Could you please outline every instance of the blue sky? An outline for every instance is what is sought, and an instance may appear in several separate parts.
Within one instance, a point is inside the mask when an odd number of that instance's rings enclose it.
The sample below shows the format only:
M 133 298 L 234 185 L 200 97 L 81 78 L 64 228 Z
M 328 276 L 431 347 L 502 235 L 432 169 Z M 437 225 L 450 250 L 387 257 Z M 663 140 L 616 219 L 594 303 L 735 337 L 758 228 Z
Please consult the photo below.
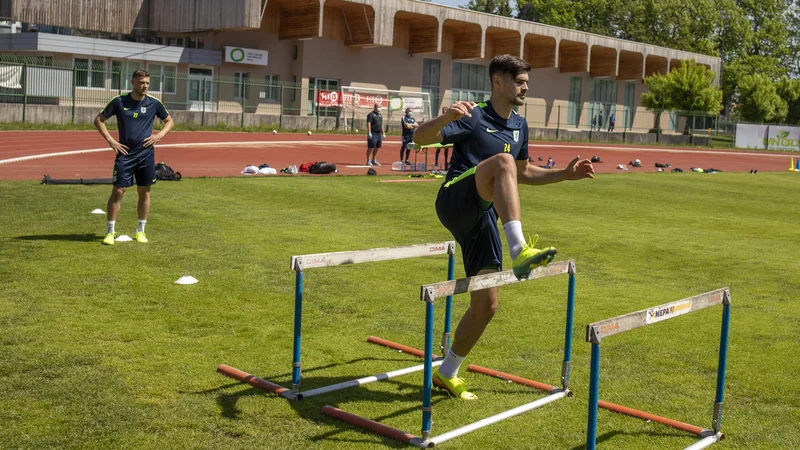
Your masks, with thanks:
M 468 0 L 433 0 L 433 3 L 436 3 L 451 6 L 465 6 L 468 2 Z

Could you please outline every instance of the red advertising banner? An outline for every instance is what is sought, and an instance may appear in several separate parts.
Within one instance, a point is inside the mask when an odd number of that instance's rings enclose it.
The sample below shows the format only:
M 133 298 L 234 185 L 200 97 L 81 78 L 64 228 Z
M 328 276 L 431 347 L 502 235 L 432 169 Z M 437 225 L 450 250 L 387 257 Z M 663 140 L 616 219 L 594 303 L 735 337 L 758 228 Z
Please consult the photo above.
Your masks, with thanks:
M 386 96 L 378 94 L 363 94 L 348 92 L 343 94 L 339 91 L 317 91 L 317 97 L 316 102 L 318 107 L 340 107 L 344 105 L 349 107 L 364 108 L 371 109 L 376 102 L 383 108 L 387 107 L 388 100 Z

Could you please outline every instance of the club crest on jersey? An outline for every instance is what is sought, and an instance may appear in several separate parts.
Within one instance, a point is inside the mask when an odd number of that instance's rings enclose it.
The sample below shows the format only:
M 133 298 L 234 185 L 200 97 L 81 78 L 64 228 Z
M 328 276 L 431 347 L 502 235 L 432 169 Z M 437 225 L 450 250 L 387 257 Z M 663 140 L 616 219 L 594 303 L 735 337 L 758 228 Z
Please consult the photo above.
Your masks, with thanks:
M 142 114 L 146 113 L 146 107 L 141 107 L 141 113 L 144 113 Z
M 519 130 L 514 130 L 513 133 L 513 138 L 515 142 L 519 142 L 519 134 L 520 134 Z

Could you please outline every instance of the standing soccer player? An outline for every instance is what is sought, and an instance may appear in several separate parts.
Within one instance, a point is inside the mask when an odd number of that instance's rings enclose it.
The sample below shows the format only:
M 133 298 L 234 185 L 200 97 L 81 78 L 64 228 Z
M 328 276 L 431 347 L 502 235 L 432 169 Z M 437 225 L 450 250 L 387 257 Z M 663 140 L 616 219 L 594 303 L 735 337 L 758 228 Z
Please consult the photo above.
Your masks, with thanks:
M 557 251 L 554 247 L 535 248 L 538 236 L 526 243 L 522 230 L 518 184 L 539 185 L 593 177 L 594 170 L 590 161 L 576 158 L 563 170 L 546 170 L 529 163 L 527 121 L 514 111 L 512 107 L 524 104 L 531 66 L 520 58 L 510 55 L 499 55 L 492 60 L 489 67 L 492 91 L 490 101 L 485 103 L 457 102 L 450 107 L 447 113 L 420 126 L 414 134 L 414 141 L 421 146 L 438 142 L 455 144 L 447 177 L 437 196 L 436 209 L 440 221 L 452 234 L 461 247 L 466 276 L 502 271 L 502 248 L 497 222 L 499 215 L 508 242 L 514 275 L 519 279 L 526 278 L 535 267 L 547 264 L 555 258 Z M 465 400 L 477 399 L 475 395 L 467 391 L 465 381 L 457 376 L 460 365 L 477 342 L 494 315 L 498 304 L 498 288 L 471 292 L 471 303 L 457 327 L 452 346 L 441 365 L 434 373 L 452 395 Z
M 413 138 L 414 130 L 420 126 L 412 116 L 412 108 L 408 107 L 405 111 L 405 116 L 401 119 L 402 131 L 402 142 L 400 152 L 400 162 L 410 166 L 409 158 L 410 150 L 407 146 L 412 142 Z
M 366 166 L 380 166 L 376 159 L 378 150 L 381 148 L 383 139 L 385 139 L 385 133 L 382 124 L 382 116 L 380 112 L 380 104 L 376 103 L 374 105 L 373 111 L 369 113 L 367 117 L 368 147 L 366 154 L 367 158 Z
M 104 109 L 95 119 L 94 124 L 116 154 L 112 179 L 113 185 L 112 192 L 107 205 L 107 227 L 103 245 L 115 245 L 115 224 L 126 189 L 136 183 L 138 194 L 138 224 L 135 239 L 141 243 L 149 242 L 145 234 L 146 221 L 149 214 L 151 186 L 156 183 L 154 145 L 161 141 L 175 125 L 173 120 L 160 100 L 147 94 L 150 82 L 150 74 L 143 70 L 138 70 L 133 73 L 131 81 L 132 89 L 130 93 L 113 98 Z M 112 116 L 116 116 L 119 130 L 119 141 L 115 140 L 108 131 L 104 121 Z M 157 117 L 163 121 L 164 127 L 157 135 L 152 135 L 154 119 Z

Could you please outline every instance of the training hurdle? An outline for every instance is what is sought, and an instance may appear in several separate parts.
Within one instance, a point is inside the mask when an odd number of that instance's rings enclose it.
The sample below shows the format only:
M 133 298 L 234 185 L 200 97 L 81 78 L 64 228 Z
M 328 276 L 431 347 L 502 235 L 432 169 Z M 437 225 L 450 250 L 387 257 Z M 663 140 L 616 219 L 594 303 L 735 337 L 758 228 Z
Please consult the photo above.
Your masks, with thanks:
M 347 412 L 330 406 L 323 407 L 323 413 L 356 426 L 370 430 L 378 434 L 421 448 L 429 448 L 455 438 L 534 409 L 571 395 L 569 388 L 575 289 L 575 276 L 576 270 L 574 260 L 551 264 L 535 269 L 526 280 L 517 280 L 512 271 L 499 272 L 422 286 L 420 296 L 426 307 L 425 347 L 423 351 L 385 341 L 375 343 L 408 352 L 424 358 L 423 385 L 422 426 L 421 436 L 417 436 Z M 564 356 L 561 369 L 561 388 L 474 365 L 468 367 L 469 371 L 481 373 L 539 389 L 549 393 L 546 397 L 450 431 L 431 438 L 432 418 L 431 391 L 433 366 L 442 361 L 434 361 L 433 347 L 434 323 L 434 303 L 437 298 L 447 297 L 448 305 L 454 295 L 513 284 L 520 282 L 544 278 L 569 273 L 565 335 Z M 447 351 L 448 347 L 443 344 L 443 351 Z
M 419 365 L 300 392 L 302 378 L 301 367 L 301 340 L 304 272 L 307 269 L 339 266 L 344 265 L 442 255 L 448 255 L 448 280 L 454 279 L 455 259 L 455 241 L 447 241 L 438 243 L 416 245 L 401 247 L 302 255 L 292 256 L 290 261 L 291 269 L 296 272 L 295 283 L 294 326 L 292 370 L 292 384 L 290 389 L 223 364 L 217 366 L 217 372 L 234 379 L 282 396 L 291 400 L 301 400 L 305 397 L 309 397 L 384 380 L 424 370 L 424 365 Z M 446 337 L 450 334 L 451 298 L 447 307 L 444 328 Z
M 591 352 L 589 405 L 586 448 L 592 450 L 596 448 L 598 408 L 664 424 L 696 435 L 703 438 L 685 450 L 700 450 L 724 439 L 721 428 L 730 318 L 730 293 L 728 288 L 722 288 L 717 290 L 590 324 L 586 328 L 586 341 L 591 343 Z M 723 309 L 718 360 L 716 391 L 711 430 L 670 419 L 634 409 L 599 400 L 600 350 L 601 339 L 665 320 L 713 306 L 723 304 Z

